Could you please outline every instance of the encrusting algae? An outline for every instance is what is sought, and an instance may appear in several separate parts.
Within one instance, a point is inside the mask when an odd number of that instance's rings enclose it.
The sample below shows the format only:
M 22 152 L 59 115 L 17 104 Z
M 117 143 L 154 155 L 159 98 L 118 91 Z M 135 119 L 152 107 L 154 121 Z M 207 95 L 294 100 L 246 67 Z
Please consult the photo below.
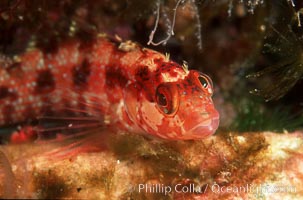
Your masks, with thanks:
M 120 198 L 143 199 L 177 199 L 181 198 L 192 199 L 231 199 L 235 197 L 240 197 L 244 199 L 257 199 L 261 196 L 268 198 L 274 196 L 293 198 L 301 196 L 303 192 L 298 185 L 302 182 L 302 173 L 297 168 L 302 165 L 303 142 L 302 133 L 283 135 L 267 132 L 267 133 L 235 135 L 236 134 L 219 135 L 200 141 L 180 141 L 176 142 L 152 141 L 143 137 L 128 133 L 121 135 L 112 135 L 108 140 L 109 149 L 95 153 L 82 153 L 72 159 L 58 159 L 54 160 L 42 154 L 36 154 L 25 159 L 24 155 L 39 149 L 39 145 L 26 144 L 5 147 L 6 152 L 14 157 L 11 163 L 17 182 L 18 189 L 15 193 L 17 197 L 36 198 L 56 198 L 59 194 L 61 198 L 87 198 L 91 199 Z M 288 187 L 288 192 L 282 192 L 272 193 L 259 188 L 265 185 L 273 187 L 283 186 Z M 24 165 L 29 178 L 24 179 Z M 19 157 L 13 153 L 22 151 Z M 52 144 L 48 144 L 50 149 L 54 148 Z M 21 189 L 27 188 L 26 193 Z M 20 164 L 22 159 L 24 163 Z M 170 187 L 171 191 L 167 192 Z

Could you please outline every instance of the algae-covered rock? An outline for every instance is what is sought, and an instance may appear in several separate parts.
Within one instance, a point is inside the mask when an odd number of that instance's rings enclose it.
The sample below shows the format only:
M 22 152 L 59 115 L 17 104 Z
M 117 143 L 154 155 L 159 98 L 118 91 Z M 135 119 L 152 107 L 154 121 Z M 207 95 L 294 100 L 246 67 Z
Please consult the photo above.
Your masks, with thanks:
M 1 147 L 10 163 L 13 175 L 9 176 L 3 176 L 7 167 L 2 158 L 1 172 L 0 197 L 34 198 L 115 199 L 239 199 L 303 199 L 303 191 L 301 186 L 303 181 L 303 140 L 302 133 L 280 134 L 266 132 L 264 133 L 246 133 L 241 135 L 234 133 L 214 136 L 202 141 L 189 141 L 167 142 L 152 140 L 131 134 L 127 134 L 111 136 L 108 141 L 109 145 L 107 149 L 99 152 L 91 153 L 82 153 L 76 156 L 68 156 L 64 158 L 57 158 L 46 152 L 54 148 L 58 148 L 58 144 L 41 145 L 37 144 L 9 145 Z M 16 187 L 6 187 L 12 182 L 16 183 Z

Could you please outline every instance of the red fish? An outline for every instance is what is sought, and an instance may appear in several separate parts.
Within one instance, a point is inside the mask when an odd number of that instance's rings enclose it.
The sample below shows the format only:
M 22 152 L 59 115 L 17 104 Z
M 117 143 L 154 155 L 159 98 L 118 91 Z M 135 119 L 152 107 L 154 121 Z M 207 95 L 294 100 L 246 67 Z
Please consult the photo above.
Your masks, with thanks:
M 219 123 L 219 115 L 213 104 L 211 97 L 213 93 L 213 86 L 209 77 L 195 70 L 188 70 L 186 66 L 182 66 L 172 61 L 166 56 L 158 52 L 142 47 L 130 41 L 124 42 L 113 41 L 105 37 L 100 37 L 91 42 L 69 41 L 59 46 L 55 51 L 46 53 L 37 49 L 31 50 L 15 58 L 11 64 L 0 68 L 0 126 L 19 123 L 35 118 L 45 111 L 55 113 L 58 119 L 60 118 L 59 110 L 66 106 L 75 112 L 79 111 L 102 121 L 105 125 L 136 133 L 150 134 L 164 139 L 179 140 L 200 139 L 212 134 L 216 131 Z

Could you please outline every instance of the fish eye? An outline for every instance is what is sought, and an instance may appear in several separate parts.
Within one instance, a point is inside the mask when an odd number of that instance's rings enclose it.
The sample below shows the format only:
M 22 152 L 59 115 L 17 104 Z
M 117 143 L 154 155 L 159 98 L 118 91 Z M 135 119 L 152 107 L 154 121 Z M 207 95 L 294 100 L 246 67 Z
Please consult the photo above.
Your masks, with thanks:
M 205 74 L 201 73 L 200 73 L 198 78 L 203 88 L 205 88 L 205 89 L 209 87 L 213 88 L 213 85 L 211 80 L 210 77 Z
M 209 84 L 207 80 L 203 77 L 201 77 L 200 75 L 199 80 L 201 84 L 204 88 L 207 88 Z
M 167 106 L 167 100 L 164 94 L 158 92 L 157 95 L 157 101 L 160 106 Z
M 178 104 L 179 100 L 178 91 L 176 87 L 169 83 L 165 83 L 158 86 L 157 90 L 156 88 L 155 101 L 157 104 L 158 109 L 160 109 L 160 111 L 167 115 L 174 115 L 176 112 L 178 108 Z

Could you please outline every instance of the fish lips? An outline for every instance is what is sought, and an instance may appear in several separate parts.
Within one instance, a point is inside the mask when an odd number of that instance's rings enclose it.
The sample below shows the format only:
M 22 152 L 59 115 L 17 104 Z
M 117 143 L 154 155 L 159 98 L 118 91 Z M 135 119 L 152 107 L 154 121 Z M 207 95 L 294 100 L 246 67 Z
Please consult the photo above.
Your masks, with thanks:
M 214 134 L 217 129 L 219 125 L 219 115 L 217 114 L 218 115 L 214 115 L 209 119 L 198 124 L 194 127 L 190 129 L 187 133 L 189 139 L 201 139 L 213 134 Z

